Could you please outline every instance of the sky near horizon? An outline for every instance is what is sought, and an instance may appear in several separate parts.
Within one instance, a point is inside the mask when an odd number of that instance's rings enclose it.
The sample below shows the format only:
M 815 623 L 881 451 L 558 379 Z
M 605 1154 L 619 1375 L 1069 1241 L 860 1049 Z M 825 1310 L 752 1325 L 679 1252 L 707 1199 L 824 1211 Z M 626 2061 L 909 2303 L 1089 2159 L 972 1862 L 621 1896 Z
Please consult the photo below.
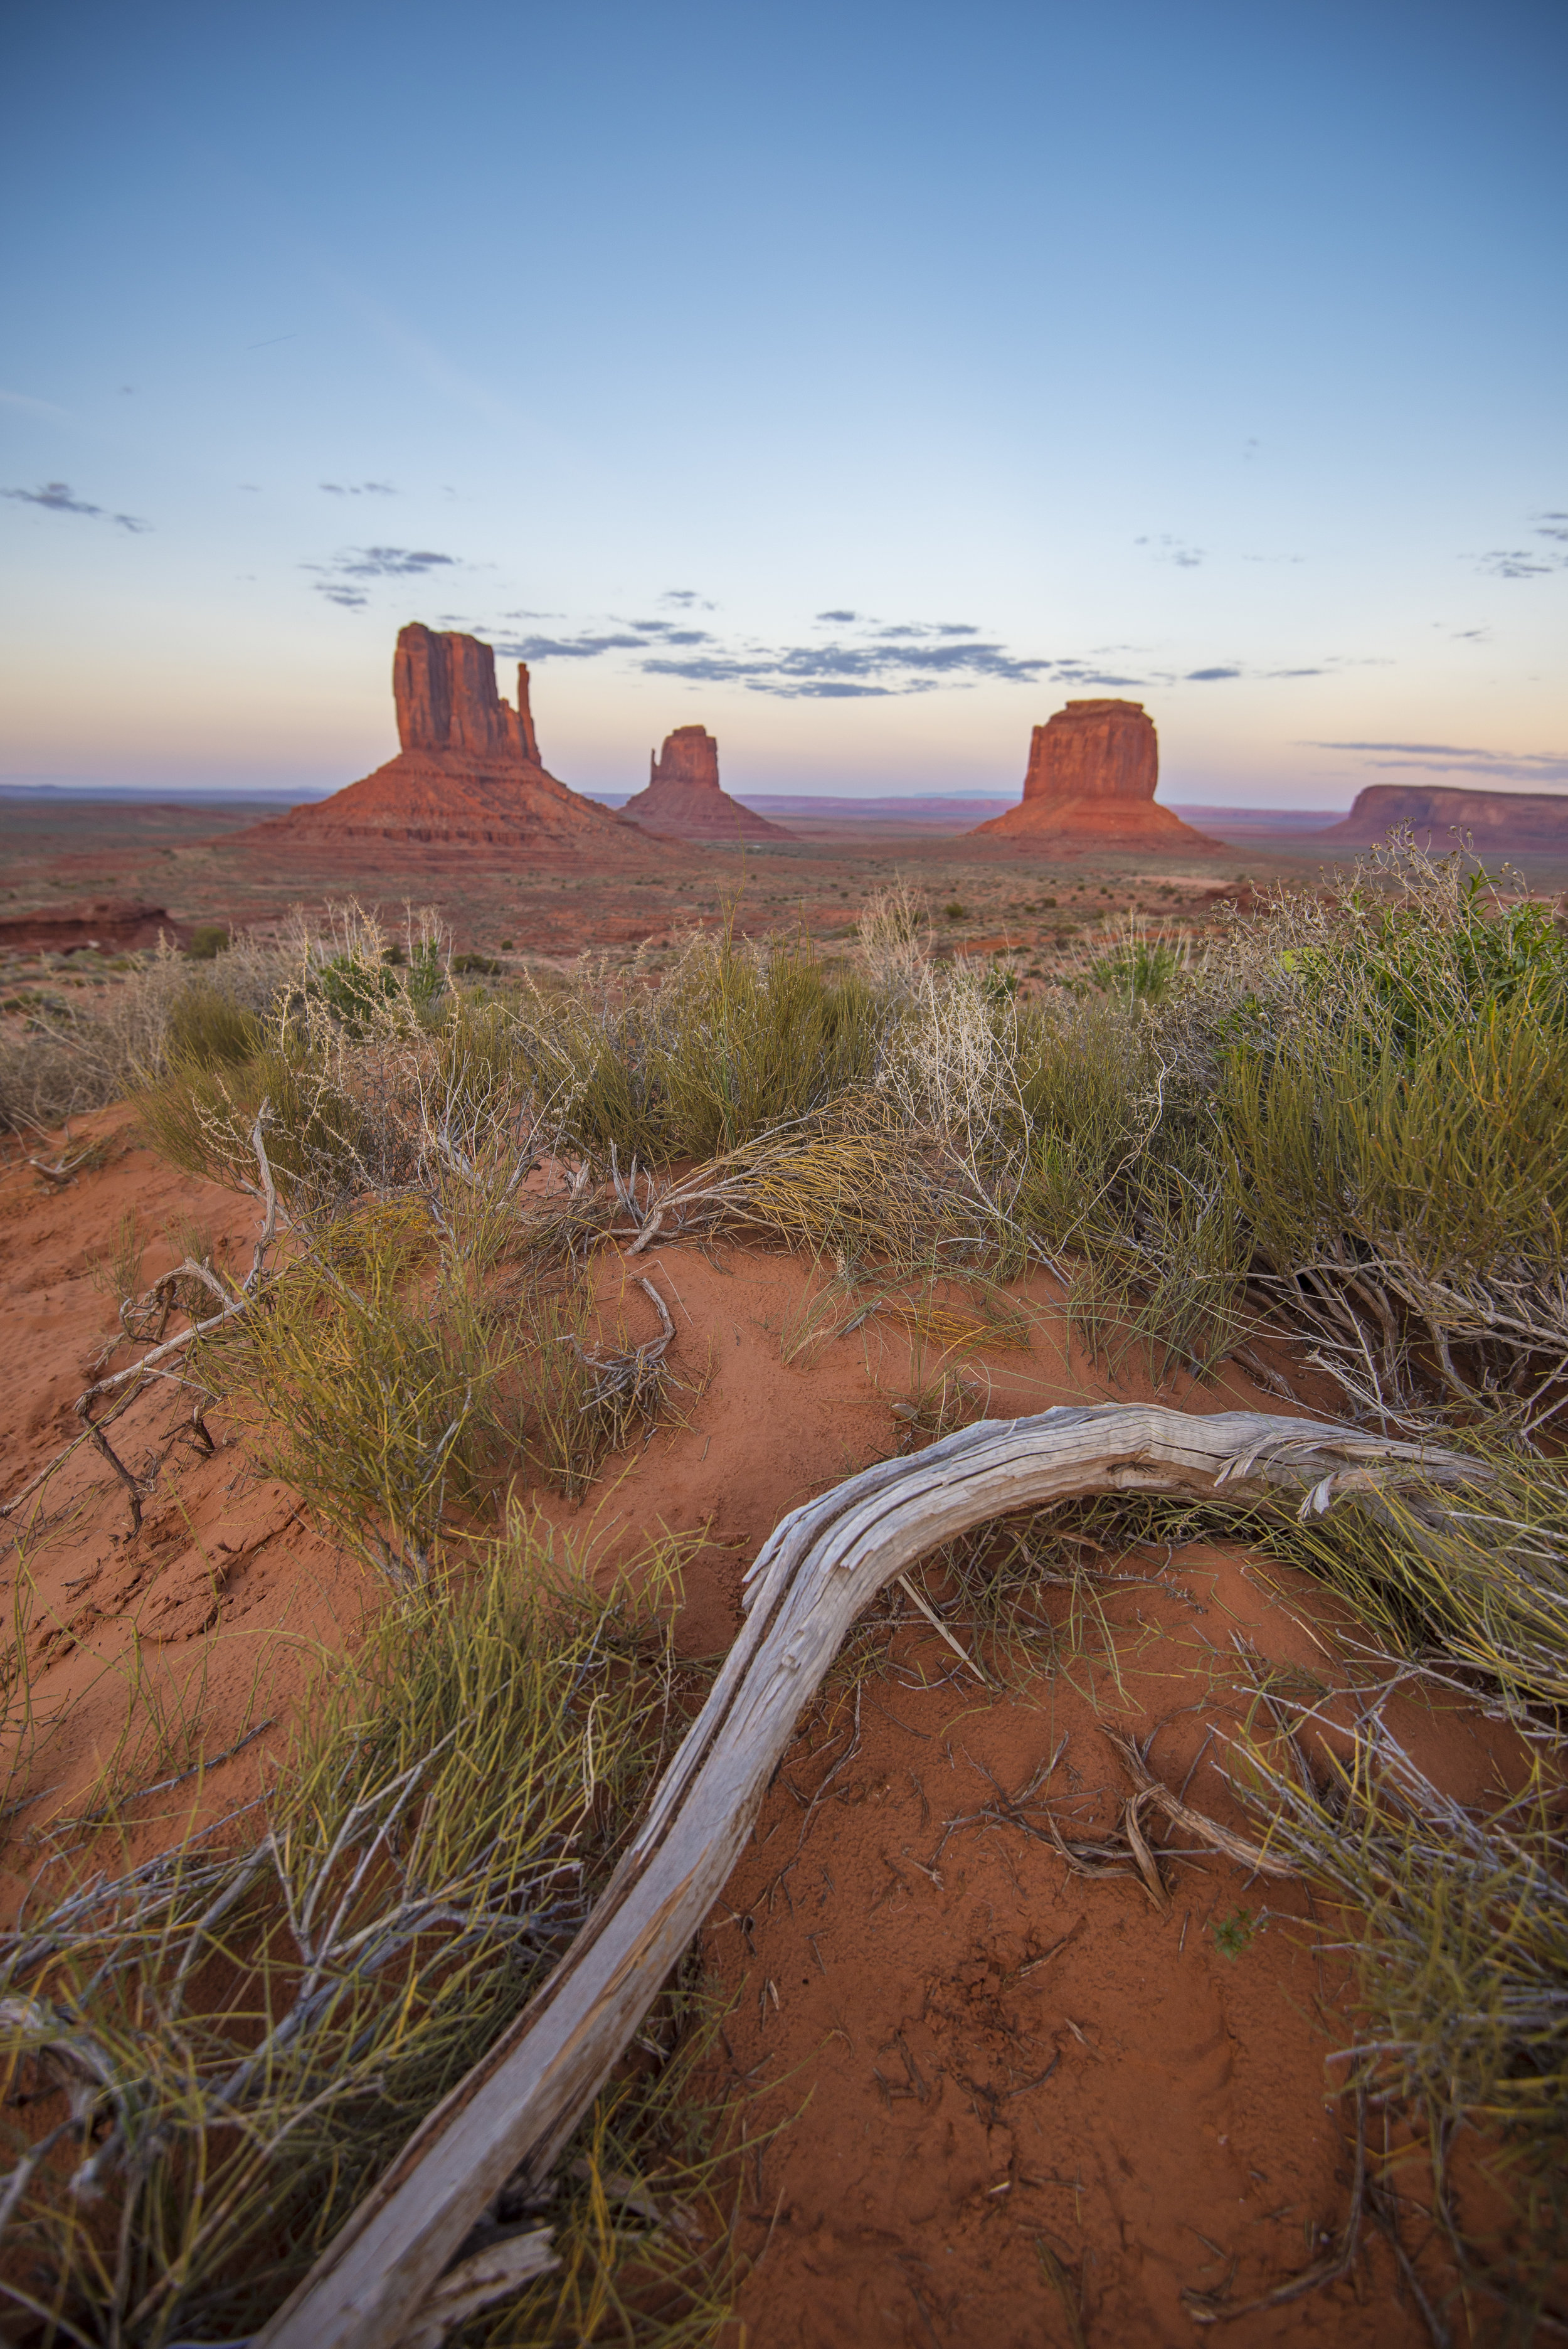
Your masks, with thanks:
M 390 653 L 405 620 L 469 629 L 530 664 L 545 763 L 578 789 L 634 789 L 672 727 L 707 723 L 732 791 L 1016 792 L 1033 724 L 1086 694 L 1141 699 L 1161 730 L 1163 800 L 1336 807 L 1373 781 L 1568 790 L 1568 307 L 1564 294 L 1568 9 L 1521 0 L 1216 0 L 927 4 L 478 0 L 460 12 L 278 0 L 264 9 L 67 1 L 12 16 L 0 40 L 6 242 L 0 386 L 0 779 L 313 789 L 346 784 L 393 752 Z

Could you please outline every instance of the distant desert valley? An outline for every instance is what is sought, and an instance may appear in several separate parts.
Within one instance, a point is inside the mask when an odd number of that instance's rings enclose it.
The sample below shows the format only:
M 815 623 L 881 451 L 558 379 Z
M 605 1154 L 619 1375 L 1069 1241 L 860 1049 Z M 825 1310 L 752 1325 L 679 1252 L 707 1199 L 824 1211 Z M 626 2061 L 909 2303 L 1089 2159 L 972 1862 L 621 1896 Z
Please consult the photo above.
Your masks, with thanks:
M 945 948 L 994 958 L 1026 984 L 1045 975 L 1112 916 L 1202 927 L 1221 902 L 1243 901 L 1271 878 L 1303 880 L 1407 830 L 1439 854 L 1465 839 L 1486 859 L 1505 858 L 1548 891 L 1568 880 L 1568 798 L 1400 784 L 1364 788 L 1349 814 L 1161 805 L 1157 727 L 1140 704 L 1113 700 L 1074 701 L 1032 730 L 1020 800 L 1012 806 L 964 794 L 828 798 L 802 790 L 740 802 L 719 783 L 719 745 L 700 723 L 677 726 L 650 758 L 650 782 L 614 803 L 572 790 L 542 763 L 527 667 L 518 666 L 515 706 L 498 695 L 492 650 L 473 637 L 410 624 L 398 635 L 392 679 L 399 751 L 375 772 L 328 797 L 259 816 L 254 805 L 15 791 L 0 794 L 0 949 L 24 978 L 40 955 L 69 953 L 80 978 L 96 957 L 211 926 L 273 925 L 292 906 L 350 898 L 393 906 L 411 897 L 438 908 L 459 950 L 518 966 L 566 963 L 586 949 L 656 958 L 686 920 L 733 917 L 745 936 L 798 927 L 826 943 L 848 936 L 863 897 L 904 873 L 935 906 Z

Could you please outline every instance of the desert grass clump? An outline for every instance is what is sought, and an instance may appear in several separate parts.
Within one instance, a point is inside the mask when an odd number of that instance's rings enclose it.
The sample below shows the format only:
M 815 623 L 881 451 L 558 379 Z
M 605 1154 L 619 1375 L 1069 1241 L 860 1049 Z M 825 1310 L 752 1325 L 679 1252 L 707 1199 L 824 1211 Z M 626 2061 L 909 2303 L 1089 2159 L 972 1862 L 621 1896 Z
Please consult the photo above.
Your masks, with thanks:
M 985 1253 L 995 1236 L 991 1205 L 955 1180 L 950 1158 L 928 1136 L 902 1126 L 875 1095 L 841 1101 L 820 1114 L 762 1133 L 661 1187 L 650 1183 L 645 1197 L 630 1179 L 618 1186 L 623 1211 L 631 1220 L 614 1234 L 632 1242 L 628 1255 L 638 1256 L 661 1237 L 752 1233 L 820 1258 L 918 1267 L 943 1256 L 955 1262 Z
M 1209 1123 L 1180 1090 L 1160 1031 L 1137 993 L 1093 990 L 1027 1011 L 1020 1024 L 1018 1090 L 1025 1134 L 1015 1214 L 1037 1249 L 1058 1266 L 1069 1285 L 1069 1316 L 1096 1354 L 1145 1349 L 1161 1370 L 1174 1363 L 1205 1372 L 1233 1346 L 1244 1323 L 1249 1235 L 1217 1164 Z
M 327 1225 L 273 1283 L 263 1309 L 237 1318 L 208 1341 L 199 1357 L 200 1375 L 254 1428 L 259 1457 L 269 1470 L 306 1496 L 349 1547 L 404 1588 L 427 1580 L 453 1508 L 476 1501 L 498 1390 L 517 1352 L 515 1340 L 486 1299 L 481 1270 L 463 1247 L 461 1230 L 434 1218 L 424 1200 L 375 1200 Z
M 265 1798 L 116 1879 L 87 1877 L 0 1941 L 0 2044 L 11 2105 L 27 2114 L 0 2198 L 13 2246 L 0 2285 L 22 2320 L 93 2349 L 159 2349 L 177 2340 L 244 2338 L 266 2319 L 421 2119 L 515 2015 L 575 1932 L 683 1713 L 684 1684 L 667 1642 L 668 1553 L 603 1597 L 514 1520 L 468 1579 L 390 1608 L 353 1659 L 322 1676 L 305 1722 Z M 561 2269 L 530 2294 L 542 2340 L 562 2338 L 551 2305 L 629 2300 L 625 2272 L 640 2260 L 667 2302 L 715 2220 L 691 2221 L 704 2176 L 674 2112 L 682 2020 L 695 2015 L 689 1991 L 668 2014 L 655 2074 L 639 2061 L 608 2094 L 535 2205 L 560 2241 Z M 594 2197 L 615 2220 L 593 2241 Z
M 1434 1392 L 1466 1412 L 1479 1403 L 1507 1413 L 1532 1433 L 1562 1407 L 1568 1343 L 1568 1036 L 1554 988 L 1540 978 L 1416 1033 L 1378 1003 L 1363 1025 L 1304 1029 L 1267 1048 L 1245 1043 L 1225 1058 L 1214 1112 L 1227 1191 L 1250 1228 L 1256 1257 L 1253 1278 L 1316 1341 L 1314 1354 L 1365 1411 L 1398 1416 Z
M 887 1017 L 871 980 L 857 972 L 832 978 L 805 944 L 748 947 L 727 927 L 719 935 L 696 934 L 655 991 L 590 967 L 568 999 L 526 998 L 520 1016 L 530 1072 L 540 1092 L 569 1100 L 566 1138 L 595 1165 L 607 1169 L 611 1152 L 648 1164 L 717 1157 L 865 1087 L 874 1074 Z
M 359 1192 L 410 1181 L 418 1164 L 392 1106 L 390 1084 L 366 1085 L 369 1070 L 363 1059 L 355 1069 L 356 1087 L 346 1081 L 343 1055 L 324 1040 L 302 1036 L 286 1013 L 277 1016 L 255 1050 L 238 1061 L 179 1061 L 133 1096 L 142 1132 L 160 1154 L 191 1175 L 251 1193 L 255 1189 L 254 1131 L 259 1117 L 278 1195 L 292 1213 L 319 1216 Z M 386 1076 L 386 1054 L 377 1075 Z
M 1503 2302 L 1511 2339 L 1527 2339 L 1551 2300 L 1568 2246 L 1568 1853 L 1556 1781 L 1539 1768 L 1520 1792 L 1483 1811 L 1467 1808 L 1432 1785 L 1376 1720 L 1354 1737 L 1347 1755 L 1328 1752 L 1311 1764 L 1278 1698 L 1261 1701 L 1233 1748 L 1232 1784 L 1256 1820 L 1266 1823 L 1268 1849 L 1293 1865 L 1336 1909 L 1320 1927 L 1325 1939 L 1347 1928 L 1341 1949 L 1357 1968 L 1356 2040 L 1331 2062 L 1337 2087 L 1402 2106 L 1424 2121 L 1435 2211 L 1466 2282 Z M 1463 2133 L 1513 2201 L 1513 2220 L 1500 2241 L 1468 2218 L 1457 2193 L 1454 2157 Z
M 1471 1436 L 1477 1456 L 1474 1485 L 1440 1491 L 1417 1475 L 1380 1489 L 1374 1506 L 1306 1513 L 1259 1523 L 1255 1537 L 1264 1552 L 1303 1567 L 1346 1599 L 1384 1654 L 1505 1703 L 1521 1719 L 1549 1725 L 1568 1718 L 1568 1489 L 1558 1464 Z

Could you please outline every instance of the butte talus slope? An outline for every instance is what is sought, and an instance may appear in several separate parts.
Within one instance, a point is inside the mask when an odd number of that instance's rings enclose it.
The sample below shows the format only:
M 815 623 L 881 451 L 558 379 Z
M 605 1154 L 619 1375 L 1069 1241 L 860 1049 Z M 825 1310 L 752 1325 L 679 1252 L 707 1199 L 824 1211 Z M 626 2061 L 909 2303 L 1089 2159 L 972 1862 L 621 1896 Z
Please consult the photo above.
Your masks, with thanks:
M 411 624 L 399 631 L 392 679 L 401 750 L 383 766 L 321 802 L 294 809 L 240 836 L 276 848 L 372 841 L 478 847 L 511 847 L 621 861 L 645 861 L 658 853 L 646 836 L 614 812 L 572 791 L 547 771 L 541 761 L 530 706 L 528 669 L 519 664 L 517 709 L 497 696 L 493 648 L 469 636 Z
M 789 830 L 752 813 L 720 787 L 717 740 L 700 724 L 679 728 L 665 738 L 661 753 L 650 758 L 650 784 L 627 802 L 623 813 L 648 832 L 686 841 L 793 838 Z
M 1072 851 L 1097 848 L 1212 854 L 1219 844 L 1153 802 L 1159 771 L 1158 733 L 1141 704 L 1118 699 L 1073 701 L 1034 730 L 1022 802 L 1017 807 L 975 828 L 971 837 L 994 836 Z

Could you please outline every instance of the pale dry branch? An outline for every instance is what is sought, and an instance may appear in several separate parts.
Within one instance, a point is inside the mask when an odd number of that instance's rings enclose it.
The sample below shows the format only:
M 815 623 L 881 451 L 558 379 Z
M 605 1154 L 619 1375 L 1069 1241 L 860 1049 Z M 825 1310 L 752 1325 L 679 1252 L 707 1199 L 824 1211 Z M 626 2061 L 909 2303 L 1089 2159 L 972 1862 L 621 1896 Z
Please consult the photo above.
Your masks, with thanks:
M 876 1593 L 927 1550 L 1000 1514 L 1094 1492 L 1211 1493 L 1223 1477 L 1235 1499 L 1254 1506 L 1283 1488 L 1298 1494 L 1340 1470 L 1380 1462 L 1389 1478 L 1418 1470 L 1426 1483 L 1474 1482 L 1474 1462 L 1370 1437 L 1358 1429 L 1247 1413 L 1190 1416 L 1152 1407 L 1098 1406 L 974 1425 L 913 1458 L 883 1462 L 795 1511 L 778 1526 L 749 1571 L 747 1618 L 717 1682 L 655 1794 L 643 1825 L 566 1956 L 515 2024 L 427 2121 L 256 2342 L 256 2349 L 393 2349 L 418 2322 L 418 2312 L 472 2225 L 509 2178 L 542 2181 L 726 1882 L 749 1832 L 772 1773 L 852 1622 Z

